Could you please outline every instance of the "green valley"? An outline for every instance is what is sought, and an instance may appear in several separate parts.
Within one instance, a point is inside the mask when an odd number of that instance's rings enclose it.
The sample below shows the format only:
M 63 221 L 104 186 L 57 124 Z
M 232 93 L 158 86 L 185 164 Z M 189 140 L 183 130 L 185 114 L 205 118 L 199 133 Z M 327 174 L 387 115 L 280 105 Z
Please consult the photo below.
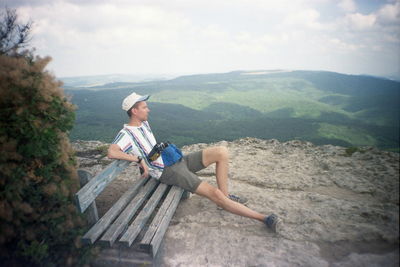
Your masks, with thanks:
M 72 95 L 72 102 L 78 106 L 76 124 L 71 134 L 71 139 L 98 140 L 110 142 L 128 117 L 120 108 L 122 99 L 132 92 L 151 95 L 149 103 L 151 112 L 149 121 L 159 140 L 174 142 L 179 145 L 203 142 L 213 142 L 221 140 L 232 140 L 243 137 L 273 138 L 283 141 L 294 139 L 306 140 L 318 144 L 332 144 L 348 146 L 376 146 L 384 149 L 399 150 L 400 83 L 387 79 L 365 76 L 348 75 L 321 71 L 256 71 L 250 72 L 237 71 L 228 73 L 184 76 L 169 80 L 129 83 L 115 83 L 87 88 L 74 87 L 66 89 L 67 94 Z

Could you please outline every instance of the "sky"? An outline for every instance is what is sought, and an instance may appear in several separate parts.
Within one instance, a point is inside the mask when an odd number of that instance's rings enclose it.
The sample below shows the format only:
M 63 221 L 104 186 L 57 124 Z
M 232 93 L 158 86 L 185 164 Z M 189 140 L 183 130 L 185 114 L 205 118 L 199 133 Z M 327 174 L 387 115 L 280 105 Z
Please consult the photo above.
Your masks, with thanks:
M 169 74 L 175 75 L 228 72 L 238 70 L 321 70 L 352 74 L 363 74 L 384 76 L 393 75 L 400 76 L 400 0 L 177 0 L 0 0 L 0 7 L 3 11 L 5 7 L 16 9 L 21 22 L 33 21 L 31 45 L 39 56 L 51 56 L 53 60 L 46 69 L 59 77 L 113 74 Z

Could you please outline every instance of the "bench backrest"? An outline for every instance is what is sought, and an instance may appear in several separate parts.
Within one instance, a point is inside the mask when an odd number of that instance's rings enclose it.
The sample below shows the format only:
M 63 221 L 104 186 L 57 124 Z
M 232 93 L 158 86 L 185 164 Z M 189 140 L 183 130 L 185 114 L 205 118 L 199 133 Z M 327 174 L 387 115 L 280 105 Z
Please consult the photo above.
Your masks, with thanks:
M 107 186 L 110 183 L 131 163 L 130 161 L 116 160 L 110 164 L 101 172 L 94 177 L 75 194 L 77 207 L 82 214 L 96 198 Z

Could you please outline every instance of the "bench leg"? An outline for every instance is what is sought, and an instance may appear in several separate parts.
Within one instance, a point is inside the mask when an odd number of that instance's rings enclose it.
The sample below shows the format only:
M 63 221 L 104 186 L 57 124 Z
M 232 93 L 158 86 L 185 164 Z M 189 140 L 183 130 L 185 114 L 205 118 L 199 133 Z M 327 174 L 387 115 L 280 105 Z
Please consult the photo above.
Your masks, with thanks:
M 90 206 L 89 206 L 85 212 L 88 224 L 91 226 L 95 224 L 99 219 L 97 207 L 95 202 L 94 200 Z M 89 172 L 85 170 L 80 169 L 79 171 L 78 169 L 78 174 L 80 181 L 80 186 L 82 187 L 90 181 L 93 177 L 93 175 Z

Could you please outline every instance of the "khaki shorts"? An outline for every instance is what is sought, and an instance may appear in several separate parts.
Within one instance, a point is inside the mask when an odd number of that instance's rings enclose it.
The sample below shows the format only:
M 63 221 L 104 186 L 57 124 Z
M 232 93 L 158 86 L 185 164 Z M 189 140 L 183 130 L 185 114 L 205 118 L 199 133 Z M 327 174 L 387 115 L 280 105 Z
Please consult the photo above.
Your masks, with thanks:
M 180 161 L 171 166 L 165 167 L 162 174 L 160 178 L 160 182 L 170 185 L 175 185 L 193 193 L 194 193 L 201 182 L 200 178 L 194 173 L 205 168 L 202 162 L 202 151 L 198 151 L 184 156 Z

